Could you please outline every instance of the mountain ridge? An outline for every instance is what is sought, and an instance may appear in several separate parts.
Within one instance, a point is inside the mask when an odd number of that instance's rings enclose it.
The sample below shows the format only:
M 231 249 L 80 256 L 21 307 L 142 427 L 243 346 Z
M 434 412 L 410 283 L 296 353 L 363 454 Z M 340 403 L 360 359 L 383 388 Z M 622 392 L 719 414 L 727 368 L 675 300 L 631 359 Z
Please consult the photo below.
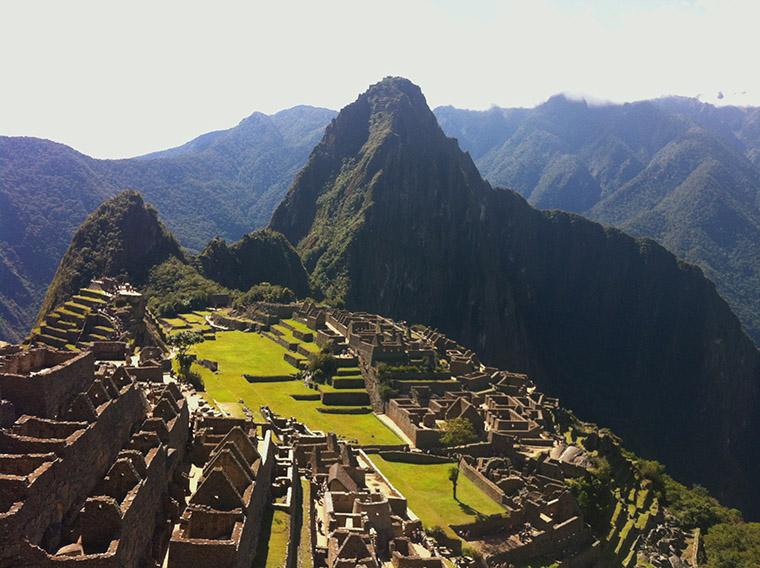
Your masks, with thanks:
M 730 504 L 744 503 L 754 515 L 760 510 L 760 496 L 751 481 L 760 459 L 751 441 L 760 429 L 760 416 L 754 405 L 760 398 L 760 353 L 742 331 L 739 322 L 699 268 L 680 261 L 652 240 L 632 238 L 619 231 L 564 212 L 540 212 L 511 190 L 496 189 L 482 179 L 472 159 L 443 133 L 419 88 L 402 78 L 388 78 L 372 86 L 336 117 L 273 216 L 270 226 L 286 235 L 301 254 L 315 286 L 322 288 L 330 300 L 348 307 L 432 325 L 479 352 L 495 364 L 523 370 L 538 378 L 543 389 L 559 396 L 584 416 L 614 428 L 638 451 L 659 458 L 685 479 L 705 483 Z M 733 483 L 724 482 L 728 470 Z
M 0 337 L 19 341 L 30 329 L 49 285 L 77 227 L 103 202 L 125 188 L 137 189 L 160 210 L 168 226 L 184 246 L 199 251 L 214 235 L 233 241 L 268 222 L 269 216 L 321 134 L 321 130 L 334 112 L 316 107 L 303 106 L 284 110 L 265 120 L 263 126 L 251 122 L 243 129 L 236 127 L 216 133 L 202 149 L 167 150 L 170 155 L 116 160 L 97 160 L 59 143 L 30 137 L 0 137 Z
M 702 267 L 729 302 L 756 343 L 760 342 L 760 238 L 760 108 L 717 107 L 691 99 L 673 97 L 622 104 L 593 105 L 558 95 L 532 109 L 509 109 L 493 108 L 488 111 L 467 111 L 443 106 L 435 110 L 445 132 L 458 138 L 465 150 L 470 150 L 483 176 L 493 183 L 513 188 L 539 208 L 576 212 L 602 223 L 613 225 L 633 235 L 653 238 L 679 256 Z M 701 211 L 696 210 L 693 203 L 700 202 Z

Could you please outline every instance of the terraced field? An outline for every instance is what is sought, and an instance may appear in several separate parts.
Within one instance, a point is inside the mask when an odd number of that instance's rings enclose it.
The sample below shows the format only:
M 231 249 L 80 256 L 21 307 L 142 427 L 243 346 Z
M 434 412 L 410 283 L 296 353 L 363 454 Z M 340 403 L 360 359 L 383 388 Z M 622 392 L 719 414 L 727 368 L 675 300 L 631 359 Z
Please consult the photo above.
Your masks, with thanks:
M 288 350 L 260 334 L 235 331 L 217 332 L 215 341 L 207 341 L 193 347 L 193 351 L 198 357 L 215 361 L 220 365 L 217 374 L 197 364 L 193 367 L 204 379 L 207 399 L 218 404 L 234 404 L 241 400 L 256 413 L 263 404 L 279 414 L 295 417 L 313 429 L 336 432 L 346 438 L 356 440 L 363 445 L 395 445 L 403 442 L 373 414 L 336 414 L 321 412 L 327 408 L 319 399 L 320 393 L 307 387 L 302 381 L 248 382 L 242 375 L 275 376 L 295 374 L 297 370 L 282 358 Z M 292 395 L 309 396 L 317 400 L 295 400 Z M 340 406 L 343 410 L 352 407 Z

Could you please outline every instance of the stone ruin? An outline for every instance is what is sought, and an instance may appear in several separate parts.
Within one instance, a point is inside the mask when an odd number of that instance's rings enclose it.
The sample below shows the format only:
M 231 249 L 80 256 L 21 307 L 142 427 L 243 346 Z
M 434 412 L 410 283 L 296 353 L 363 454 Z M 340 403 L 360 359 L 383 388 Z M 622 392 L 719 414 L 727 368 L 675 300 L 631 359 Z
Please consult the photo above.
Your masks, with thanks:
M 166 522 L 177 516 L 184 493 L 185 453 L 190 434 L 188 405 L 176 384 L 140 383 L 114 365 L 97 364 L 94 351 L 76 353 L 37 348 L 0 357 L 0 396 L 13 413 L 5 416 L 0 435 L 0 566 L 137 566 L 162 556 L 162 535 L 168 536 Z
M 293 448 L 295 463 L 303 475 L 310 479 L 309 517 L 304 519 L 312 536 L 315 565 L 330 568 L 352 568 L 358 566 L 369 568 L 379 568 L 389 562 L 397 568 L 444 568 L 443 559 L 434 555 L 422 545 L 424 535 L 420 521 L 409 517 L 406 500 L 378 471 L 364 452 L 337 438 L 334 433 L 313 432 L 303 425 L 291 419 L 283 419 L 267 410 L 265 416 L 278 436 Z

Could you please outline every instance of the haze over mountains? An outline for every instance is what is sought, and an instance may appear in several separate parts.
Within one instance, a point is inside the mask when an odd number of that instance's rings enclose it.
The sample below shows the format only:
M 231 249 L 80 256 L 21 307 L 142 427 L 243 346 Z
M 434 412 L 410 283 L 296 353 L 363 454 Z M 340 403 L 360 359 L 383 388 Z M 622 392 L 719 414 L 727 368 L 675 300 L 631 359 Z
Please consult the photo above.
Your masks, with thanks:
M 464 111 L 445 106 L 435 111 L 444 131 L 458 139 L 463 149 L 469 151 L 483 175 L 494 184 L 514 189 L 539 208 L 571 211 L 638 235 L 652 237 L 679 256 L 700 265 L 715 282 L 756 342 L 760 341 L 760 108 L 717 107 L 687 98 L 667 98 L 622 105 L 593 106 L 558 95 L 534 109 L 493 109 L 483 112 Z

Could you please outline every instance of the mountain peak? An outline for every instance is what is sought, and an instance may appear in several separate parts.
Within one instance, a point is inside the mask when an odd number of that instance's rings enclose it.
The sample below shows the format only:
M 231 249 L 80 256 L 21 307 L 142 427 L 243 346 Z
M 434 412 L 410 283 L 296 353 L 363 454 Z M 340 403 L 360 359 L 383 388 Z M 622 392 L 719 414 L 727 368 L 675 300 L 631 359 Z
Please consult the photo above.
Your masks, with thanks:
M 344 108 L 328 127 L 320 144 L 314 149 L 307 165 L 298 176 L 272 218 L 271 227 L 285 235 L 303 254 L 307 268 L 311 269 L 324 250 L 340 246 L 338 235 L 347 226 L 349 232 L 359 231 L 368 212 L 407 215 L 431 200 L 461 201 L 469 192 L 489 188 L 488 184 L 483 181 L 469 156 L 460 150 L 455 140 L 445 137 L 420 88 L 407 79 L 396 77 L 387 77 L 372 85 L 353 102 Z M 322 238 L 301 242 L 309 234 L 319 233 Z
M 172 257 L 185 260 L 178 243 L 161 222 L 155 209 L 144 202 L 142 195 L 135 190 L 126 190 L 102 203 L 82 224 L 76 232 L 50 286 L 40 312 L 40 318 L 77 290 L 85 286 L 93 278 L 101 276 L 123 276 L 133 283 L 141 284 L 152 267 Z

